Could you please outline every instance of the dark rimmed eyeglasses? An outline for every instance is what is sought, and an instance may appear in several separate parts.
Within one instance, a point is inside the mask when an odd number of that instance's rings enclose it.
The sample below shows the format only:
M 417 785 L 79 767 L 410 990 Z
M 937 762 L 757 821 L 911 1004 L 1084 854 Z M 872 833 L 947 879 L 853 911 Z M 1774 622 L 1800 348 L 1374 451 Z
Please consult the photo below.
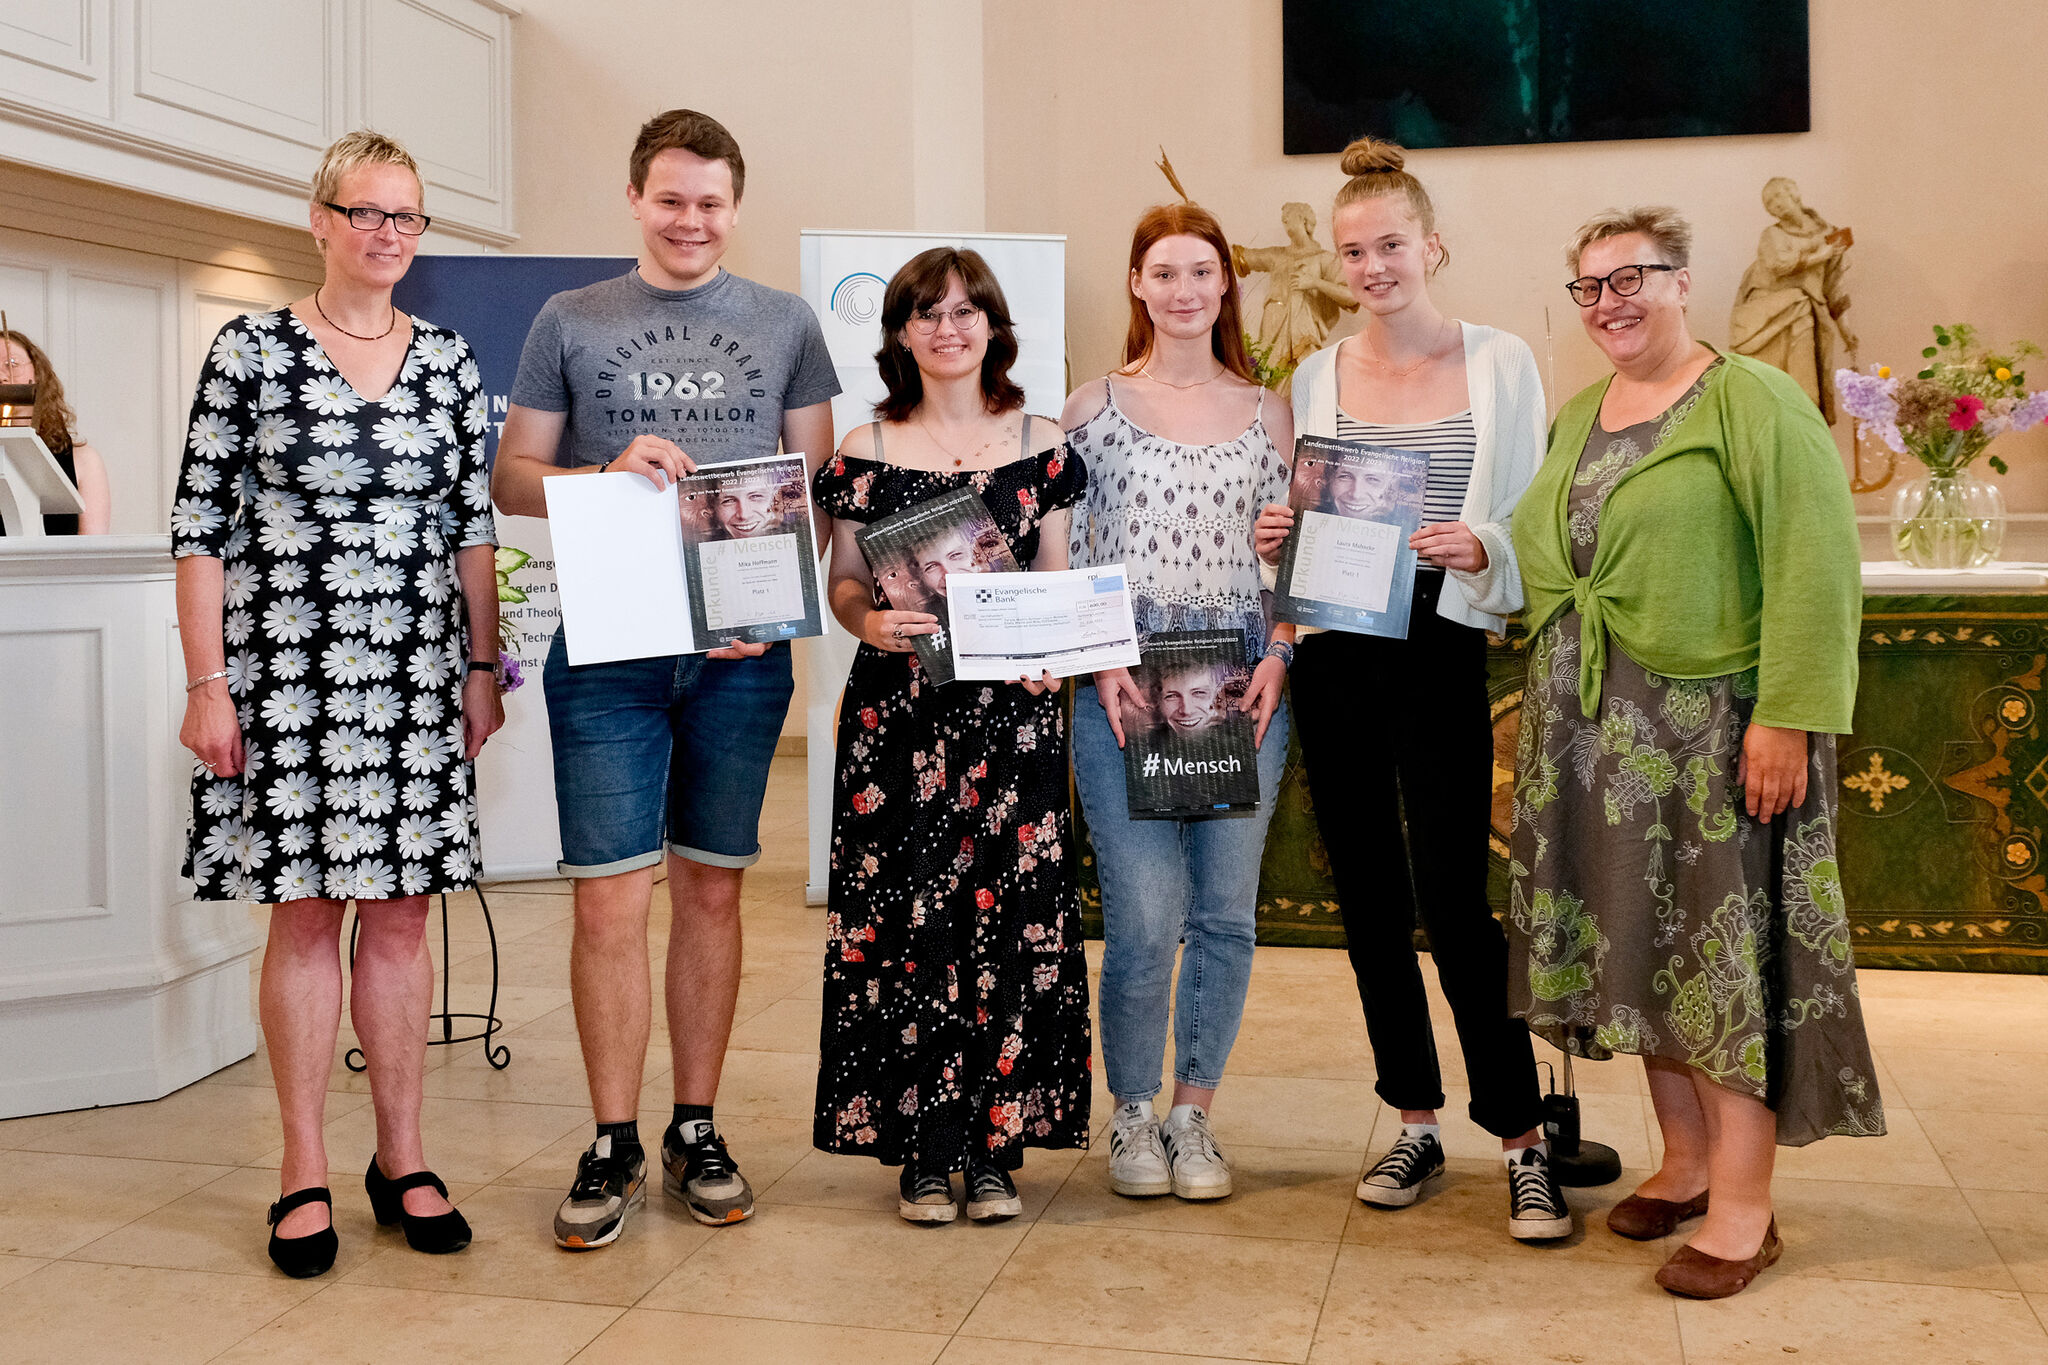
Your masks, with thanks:
M 1634 296 L 1642 287 L 1648 271 L 1674 271 L 1678 268 L 1670 265 L 1642 263 L 1619 267 L 1605 276 L 1584 276 L 1571 281 L 1565 286 L 1574 301 L 1582 307 L 1594 306 L 1599 300 L 1603 284 L 1618 297 Z
M 321 200 L 324 207 L 346 216 L 353 228 L 367 232 L 379 230 L 388 219 L 396 231 L 405 236 L 420 236 L 432 222 L 431 216 L 409 212 L 389 212 L 370 206 L 349 207 Z
M 957 331 L 963 333 L 970 331 L 978 324 L 983 315 L 983 310 L 976 305 L 963 304 L 950 310 L 921 309 L 911 313 L 909 324 L 921 335 L 929 335 L 936 331 L 941 319 L 950 319 Z

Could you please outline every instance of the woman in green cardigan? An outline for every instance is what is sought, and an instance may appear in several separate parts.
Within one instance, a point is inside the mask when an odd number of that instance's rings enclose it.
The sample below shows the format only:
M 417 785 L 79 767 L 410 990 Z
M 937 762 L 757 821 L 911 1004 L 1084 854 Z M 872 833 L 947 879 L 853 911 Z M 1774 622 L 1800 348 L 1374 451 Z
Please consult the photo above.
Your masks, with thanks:
M 1615 372 L 1565 404 L 1513 525 L 1531 641 L 1514 792 L 1510 1005 L 1540 1036 L 1582 1058 L 1642 1055 L 1665 1147 L 1662 1166 L 1608 1217 L 1617 1234 L 1651 1240 L 1702 1214 L 1705 1221 L 1657 1275 L 1667 1290 L 1696 1298 L 1735 1294 L 1780 1254 L 1769 1191 L 1775 1144 L 1801 1145 L 1830 1134 L 1881 1135 L 1884 1122 L 1861 1015 L 1835 848 L 1835 735 L 1851 730 L 1861 603 L 1858 544 L 1847 481 L 1831 436 L 1814 406 L 1782 372 L 1695 341 L 1686 322 L 1690 228 L 1672 209 L 1604 213 L 1581 228 L 1568 254 L 1583 324 Z

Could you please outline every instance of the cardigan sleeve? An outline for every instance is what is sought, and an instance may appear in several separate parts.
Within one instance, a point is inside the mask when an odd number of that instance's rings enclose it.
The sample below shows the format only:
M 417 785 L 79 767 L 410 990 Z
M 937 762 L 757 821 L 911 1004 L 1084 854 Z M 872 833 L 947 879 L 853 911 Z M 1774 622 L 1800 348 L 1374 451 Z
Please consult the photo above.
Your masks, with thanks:
M 1493 345 L 1503 352 L 1496 361 L 1496 373 L 1502 380 L 1496 410 L 1494 459 L 1500 462 L 1502 474 L 1494 480 L 1495 491 L 1485 520 L 1469 526 L 1486 550 L 1487 566 L 1475 572 L 1449 571 L 1473 610 L 1502 618 L 1520 610 L 1524 603 L 1521 578 L 1513 545 L 1511 516 L 1543 458 L 1547 444 L 1545 404 L 1533 354 L 1519 337 L 1501 332 Z
M 1859 540 L 1847 477 L 1832 436 L 1815 405 L 1785 375 L 1771 368 L 1742 366 L 1729 376 L 1729 409 L 1722 457 L 1729 485 L 1753 535 L 1761 594 L 1757 723 L 1817 732 L 1847 733 L 1853 728 L 1862 604 Z

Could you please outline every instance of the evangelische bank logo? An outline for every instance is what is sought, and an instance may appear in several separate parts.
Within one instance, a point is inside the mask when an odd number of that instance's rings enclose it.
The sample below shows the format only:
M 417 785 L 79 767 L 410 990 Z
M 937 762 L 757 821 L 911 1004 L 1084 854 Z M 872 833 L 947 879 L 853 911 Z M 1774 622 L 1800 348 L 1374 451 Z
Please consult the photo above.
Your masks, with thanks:
M 851 326 L 862 327 L 874 323 L 879 316 L 887 281 L 870 272 L 856 272 L 843 277 L 831 291 L 829 305 L 832 312 L 843 322 Z

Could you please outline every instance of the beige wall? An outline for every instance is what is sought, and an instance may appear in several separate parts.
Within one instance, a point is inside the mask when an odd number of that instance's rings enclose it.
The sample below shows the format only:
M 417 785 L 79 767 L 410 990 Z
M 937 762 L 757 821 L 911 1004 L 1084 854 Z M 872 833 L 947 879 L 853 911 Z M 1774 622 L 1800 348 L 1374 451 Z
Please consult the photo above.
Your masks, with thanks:
M 1693 324 L 1704 340 L 1722 342 L 1736 285 L 1768 220 L 1757 197 L 1769 176 L 1792 175 L 1816 210 L 1857 232 L 1848 282 L 1865 361 L 1916 362 L 1932 321 L 1974 321 L 1996 340 L 2031 337 L 2048 345 L 2048 182 L 2036 165 L 2048 104 L 2037 56 L 2048 44 L 2048 6 L 1935 5 L 1921 0 L 1811 0 L 1813 132 L 1795 135 L 1418 151 L 1409 164 L 1431 190 L 1454 259 L 1436 289 L 1449 312 L 1519 332 L 1544 360 L 1545 307 L 1555 334 L 1555 402 L 1605 373 L 1564 292 L 1560 246 L 1587 213 L 1615 203 L 1676 203 L 1696 224 Z M 1341 178 L 1334 156 L 1285 157 L 1281 151 L 1281 24 L 1278 0 L 1180 0 L 1110 4 L 1087 0 L 986 4 L 988 229 L 1066 232 L 1070 236 L 1068 314 L 1075 376 L 1097 375 L 1115 361 L 1126 310 L 1121 284 L 1130 227 L 1143 207 L 1172 197 L 1153 163 L 1163 142 L 1184 184 L 1245 245 L 1281 243 L 1278 205 L 1302 198 L 1323 217 Z M 2005 440 L 2014 508 L 2048 513 L 2048 432 Z

